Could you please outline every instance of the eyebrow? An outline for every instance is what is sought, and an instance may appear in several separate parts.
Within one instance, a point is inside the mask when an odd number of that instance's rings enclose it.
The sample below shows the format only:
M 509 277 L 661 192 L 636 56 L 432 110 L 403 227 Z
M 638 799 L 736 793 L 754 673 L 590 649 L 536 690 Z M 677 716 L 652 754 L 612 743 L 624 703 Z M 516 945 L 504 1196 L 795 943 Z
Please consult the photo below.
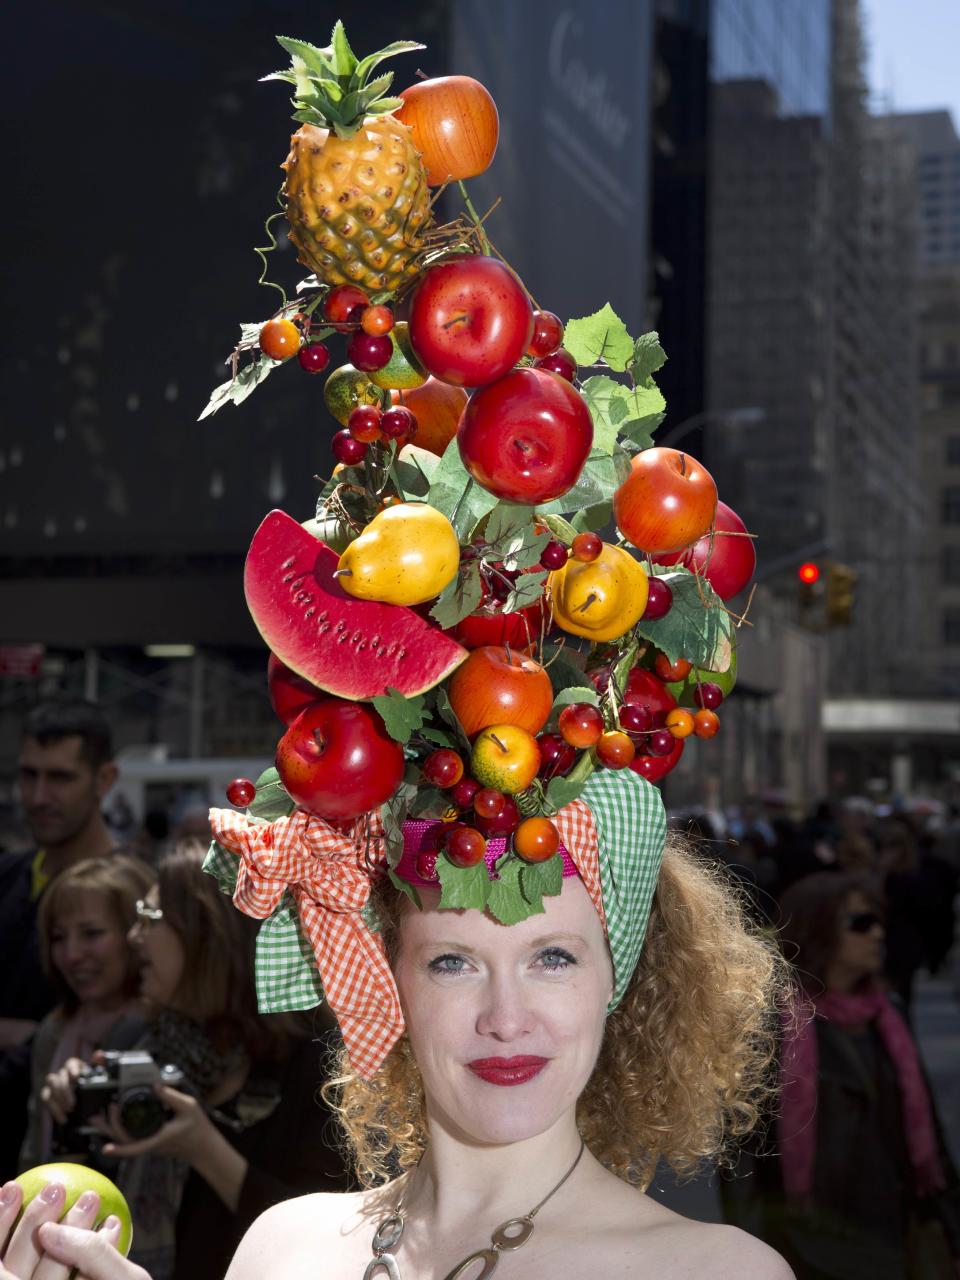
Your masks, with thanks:
M 586 939 L 580 934 L 565 932 L 554 932 L 534 939 L 528 944 L 531 949 L 539 949 L 552 943 L 565 942 L 586 944 Z M 419 946 L 431 949 L 440 948 L 447 948 L 465 953 L 473 953 L 477 946 L 450 939 L 439 939 L 422 942 Z

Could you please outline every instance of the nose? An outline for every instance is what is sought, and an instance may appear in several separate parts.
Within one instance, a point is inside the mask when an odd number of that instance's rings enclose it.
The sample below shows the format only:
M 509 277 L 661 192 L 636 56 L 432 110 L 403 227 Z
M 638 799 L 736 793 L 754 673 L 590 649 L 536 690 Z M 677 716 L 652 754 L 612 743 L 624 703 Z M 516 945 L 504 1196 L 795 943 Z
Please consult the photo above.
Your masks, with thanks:
M 143 932 L 141 923 L 138 919 L 129 929 L 127 935 L 127 940 L 130 945 L 139 950 L 142 945 Z
M 533 1030 L 536 1018 L 532 1003 L 522 984 L 512 978 L 504 976 L 494 976 L 485 988 L 483 1001 L 477 1017 L 476 1027 L 478 1034 L 508 1043 L 523 1037 Z

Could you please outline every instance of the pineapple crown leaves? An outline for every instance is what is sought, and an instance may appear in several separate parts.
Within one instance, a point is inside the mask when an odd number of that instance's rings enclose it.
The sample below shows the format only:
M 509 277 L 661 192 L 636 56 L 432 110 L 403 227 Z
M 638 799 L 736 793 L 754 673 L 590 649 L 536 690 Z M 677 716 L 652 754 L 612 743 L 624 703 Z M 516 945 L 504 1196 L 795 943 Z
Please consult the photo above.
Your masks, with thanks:
M 295 86 L 293 119 L 334 130 L 337 136 L 346 139 L 354 136 L 365 116 L 390 113 L 402 105 L 401 98 L 385 96 L 392 82 L 392 71 L 370 80 L 370 73 L 384 60 L 397 54 L 426 48 L 422 44 L 411 41 L 397 41 L 361 60 L 357 59 L 347 39 L 342 22 L 338 20 L 333 30 L 329 47 L 321 48 L 293 38 L 277 36 L 278 43 L 291 55 L 291 68 L 266 75 L 263 80 L 282 80 Z

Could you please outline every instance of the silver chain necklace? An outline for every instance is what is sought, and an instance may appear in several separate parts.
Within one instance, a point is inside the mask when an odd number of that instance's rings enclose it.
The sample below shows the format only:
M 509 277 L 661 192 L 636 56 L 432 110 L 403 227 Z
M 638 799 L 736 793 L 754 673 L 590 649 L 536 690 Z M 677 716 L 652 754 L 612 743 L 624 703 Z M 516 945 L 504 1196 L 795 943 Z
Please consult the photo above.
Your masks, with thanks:
M 475 1276 L 475 1280 L 486 1280 L 496 1272 L 501 1252 L 517 1250 L 527 1243 L 534 1231 L 533 1219 L 542 1207 L 555 1195 L 574 1172 L 583 1154 L 585 1143 L 581 1138 L 581 1145 L 573 1163 L 560 1180 L 545 1197 L 524 1215 L 504 1221 L 491 1235 L 491 1247 L 479 1249 L 465 1258 L 448 1273 L 444 1280 L 459 1280 L 472 1264 L 482 1260 L 483 1269 Z M 363 1280 L 373 1280 L 379 1276 L 385 1276 L 392 1280 L 401 1280 L 401 1274 L 393 1251 L 400 1245 L 406 1220 L 403 1211 L 406 1189 L 398 1201 L 392 1213 L 379 1223 L 372 1241 L 373 1258 L 365 1270 Z

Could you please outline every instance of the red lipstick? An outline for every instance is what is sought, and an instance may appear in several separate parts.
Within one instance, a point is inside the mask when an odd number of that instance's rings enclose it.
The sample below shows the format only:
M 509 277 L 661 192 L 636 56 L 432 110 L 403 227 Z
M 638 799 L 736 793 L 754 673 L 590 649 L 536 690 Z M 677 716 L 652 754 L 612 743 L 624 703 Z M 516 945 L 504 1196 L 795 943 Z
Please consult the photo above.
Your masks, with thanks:
M 486 1082 L 500 1086 L 513 1086 L 526 1083 L 540 1073 L 549 1062 L 549 1058 L 527 1055 L 519 1055 L 511 1057 L 494 1057 L 474 1060 L 466 1064 L 473 1073 Z

